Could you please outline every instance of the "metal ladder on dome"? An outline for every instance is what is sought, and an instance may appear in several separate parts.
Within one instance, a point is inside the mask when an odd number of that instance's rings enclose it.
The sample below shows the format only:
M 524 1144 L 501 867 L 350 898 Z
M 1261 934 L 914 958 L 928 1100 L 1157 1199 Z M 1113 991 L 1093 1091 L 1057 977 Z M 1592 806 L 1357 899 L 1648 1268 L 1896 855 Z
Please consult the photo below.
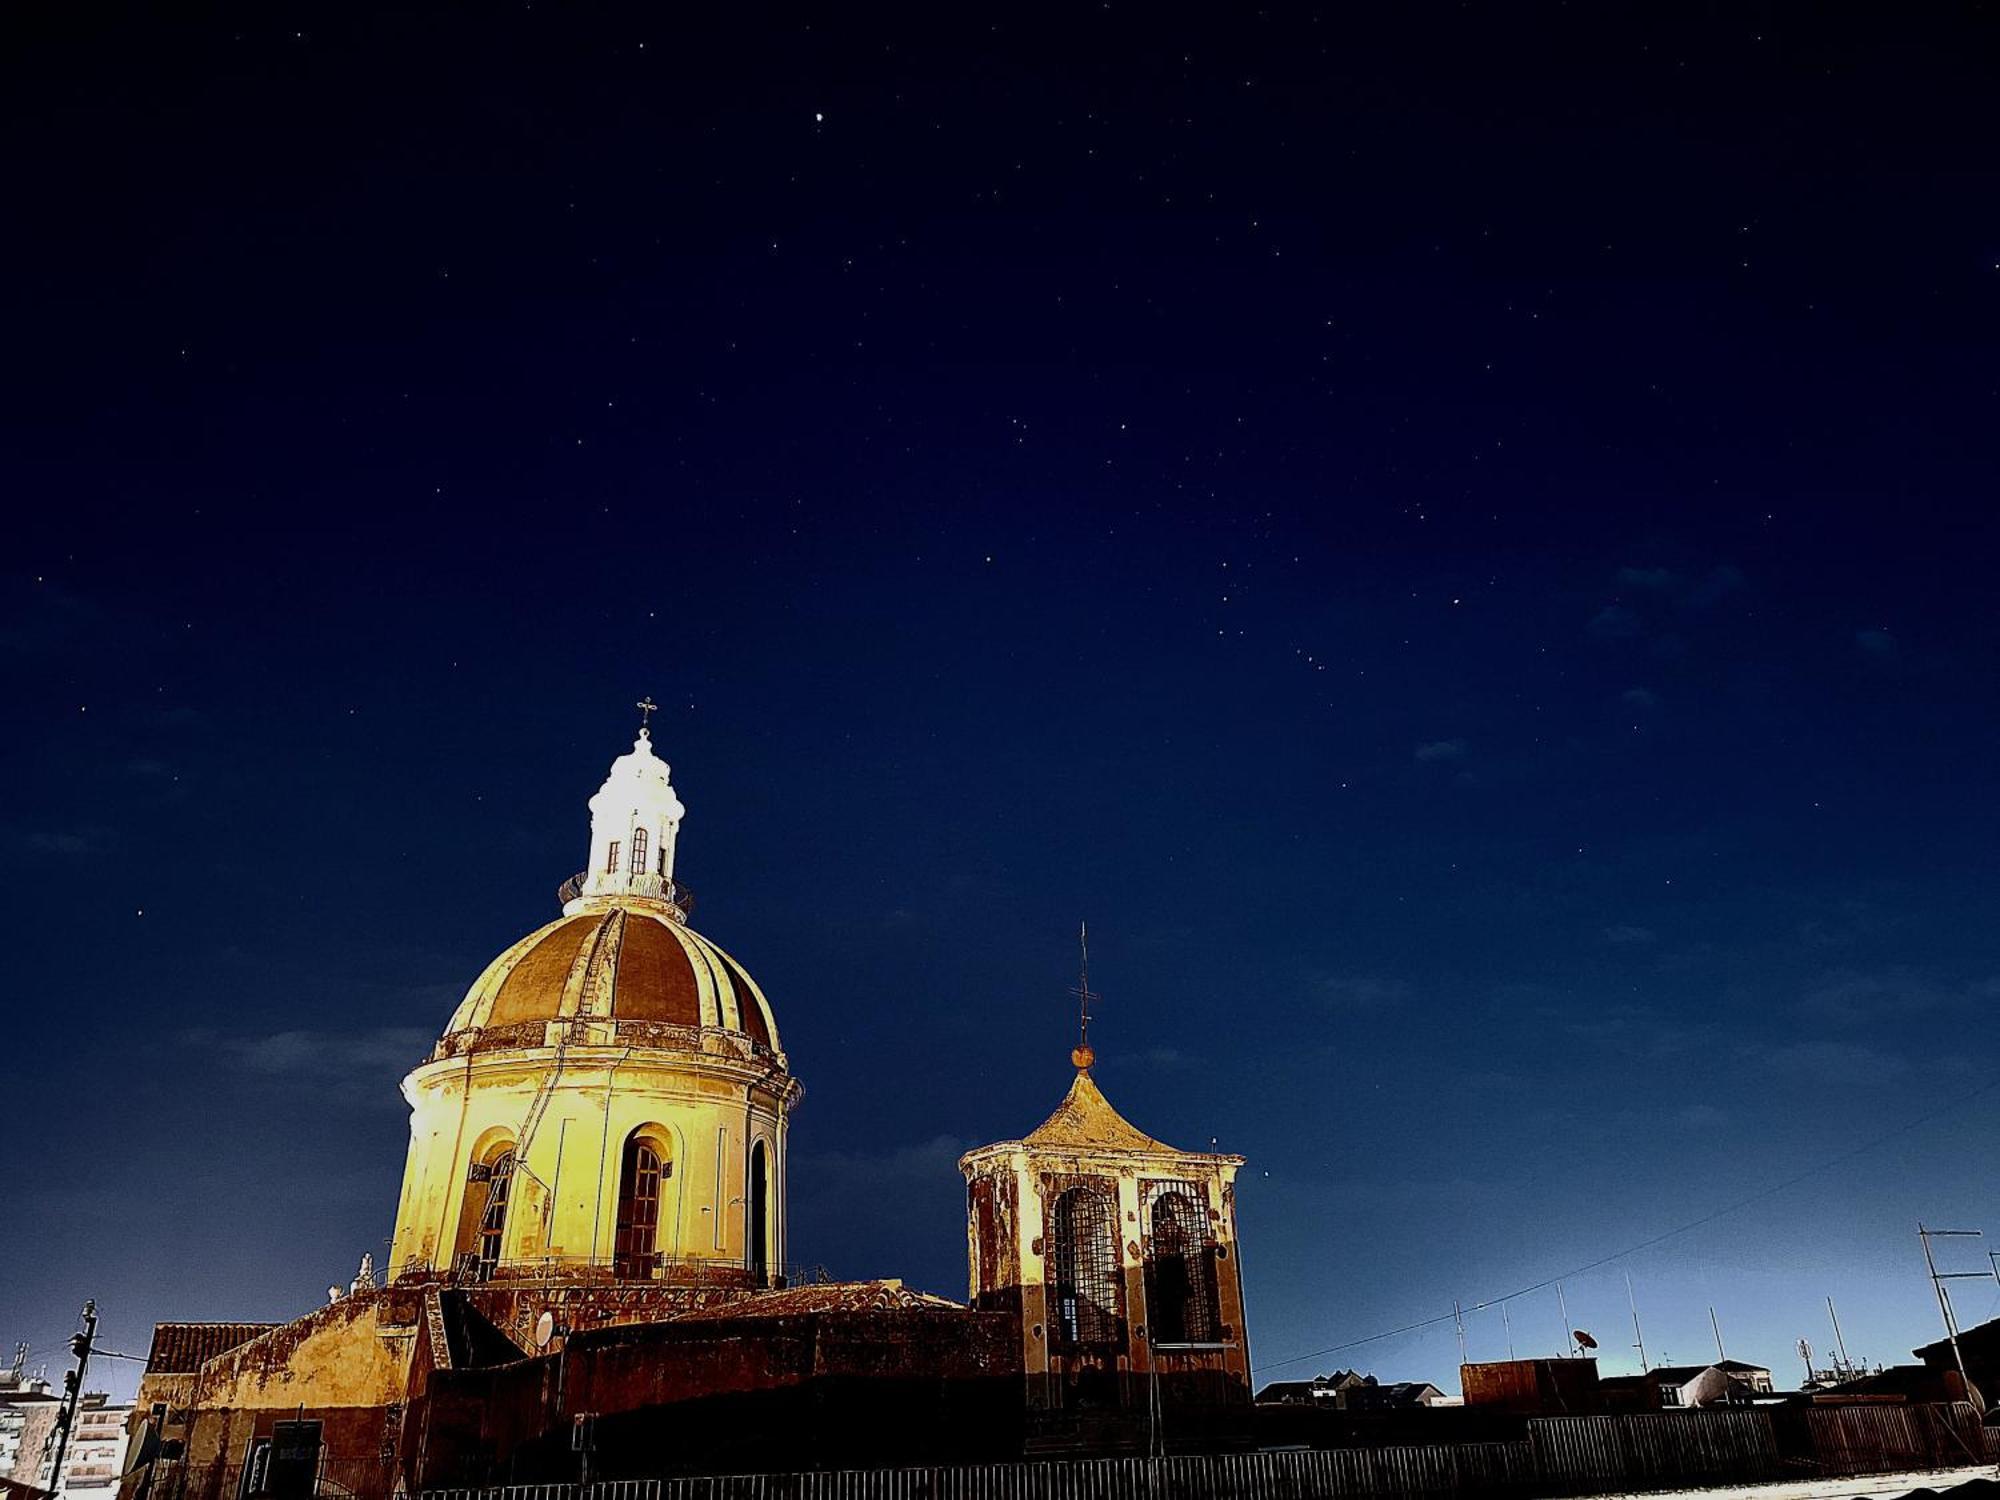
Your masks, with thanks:
M 546 1113 L 565 1065 L 570 1035 L 570 1023 L 558 1021 L 561 1026 L 554 1066 L 541 1082 L 525 1116 L 518 1135 L 515 1154 L 517 1164 L 540 1182 L 541 1178 L 528 1167 L 528 1153 L 535 1134 Z M 608 948 L 614 957 L 622 943 L 625 912 L 616 909 L 596 933 L 584 971 L 585 984 L 593 974 L 603 972 L 600 963 Z

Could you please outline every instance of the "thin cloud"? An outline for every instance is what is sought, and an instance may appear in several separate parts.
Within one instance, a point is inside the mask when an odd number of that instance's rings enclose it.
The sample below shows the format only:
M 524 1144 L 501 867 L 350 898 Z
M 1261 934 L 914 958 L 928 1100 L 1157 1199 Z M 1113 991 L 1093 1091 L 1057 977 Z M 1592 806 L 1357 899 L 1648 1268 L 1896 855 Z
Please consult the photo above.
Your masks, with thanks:
M 1909 1071 L 1909 1062 L 1901 1056 L 1868 1046 L 1826 1039 L 1816 1039 L 1791 1044 L 1770 1050 L 1764 1060 L 1773 1068 L 1820 1083 L 1843 1085 L 1868 1085 L 1896 1078 Z
M 276 1081 L 309 1081 L 317 1085 L 333 1085 L 333 1091 L 353 1101 L 397 1101 L 396 1081 L 427 1054 L 435 1035 L 420 1027 L 373 1027 L 353 1032 L 300 1029 L 234 1035 L 204 1028 L 184 1033 L 180 1041 L 189 1049 L 196 1049 L 244 1074 Z
M 1455 738 L 1421 743 L 1415 747 L 1414 758 L 1418 763 L 1432 764 L 1462 761 L 1468 755 L 1468 746 L 1464 740 Z
M 1407 987 L 1399 981 L 1385 980 L 1367 976 L 1326 976 L 1316 982 L 1315 991 L 1329 1008 L 1345 1010 L 1374 1010 L 1402 1004 L 1408 997 Z
M 1900 659 L 1900 648 L 1895 636 L 1885 629 L 1875 628 L 1866 628 L 1855 631 L 1855 643 L 1865 661 L 1878 664 L 1891 664 Z

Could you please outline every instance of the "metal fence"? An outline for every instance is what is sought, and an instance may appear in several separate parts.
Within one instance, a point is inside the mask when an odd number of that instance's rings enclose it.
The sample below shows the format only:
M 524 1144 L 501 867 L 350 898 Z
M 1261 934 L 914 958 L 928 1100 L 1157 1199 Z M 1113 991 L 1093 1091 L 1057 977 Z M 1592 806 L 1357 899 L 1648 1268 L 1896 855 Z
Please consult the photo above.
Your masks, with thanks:
M 1994 1463 L 2000 1456 L 1971 1406 L 1807 1409 L 1782 1428 L 1767 1411 L 1716 1411 L 1530 1420 L 1526 1440 L 923 1468 L 709 1476 L 425 1491 L 423 1500 L 1380 1500 L 1409 1496 L 1525 1497 L 1626 1491 Z

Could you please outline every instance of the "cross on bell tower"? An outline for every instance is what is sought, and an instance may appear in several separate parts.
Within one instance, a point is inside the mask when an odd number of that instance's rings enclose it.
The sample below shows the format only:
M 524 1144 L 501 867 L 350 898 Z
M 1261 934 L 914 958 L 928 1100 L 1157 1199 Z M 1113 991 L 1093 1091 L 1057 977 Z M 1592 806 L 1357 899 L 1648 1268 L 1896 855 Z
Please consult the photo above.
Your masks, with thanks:
M 1103 997 L 1090 989 L 1088 978 L 1088 953 L 1087 922 L 1081 922 L 1079 930 L 1080 956 L 1080 983 L 1069 991 L 1079 1001 L 1079 1044 L 1072 1052 L 1072 1064 L 1081 1071 L 1087 1071 L 1094 1062 L 1094 1052 L 1088 1041 L 1091 1003 Z

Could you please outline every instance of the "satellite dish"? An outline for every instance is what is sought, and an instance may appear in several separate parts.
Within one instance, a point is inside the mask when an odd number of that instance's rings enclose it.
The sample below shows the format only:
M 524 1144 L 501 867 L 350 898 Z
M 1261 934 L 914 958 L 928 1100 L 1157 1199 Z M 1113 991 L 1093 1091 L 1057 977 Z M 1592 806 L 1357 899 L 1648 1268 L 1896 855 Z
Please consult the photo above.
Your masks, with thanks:
M 1598 1348 L 1598 1342 L 1586 1331 L 1578 1329 L 1573 1331 L 1573 1336 L 1580 1347 L 1591 1350 Z
M 552 1312 L 544 1311 L 537 1320 L 534 1330 L 534 1340 L 537 1348 L 546 1348 L 554 1336 L 555 1322 Z

